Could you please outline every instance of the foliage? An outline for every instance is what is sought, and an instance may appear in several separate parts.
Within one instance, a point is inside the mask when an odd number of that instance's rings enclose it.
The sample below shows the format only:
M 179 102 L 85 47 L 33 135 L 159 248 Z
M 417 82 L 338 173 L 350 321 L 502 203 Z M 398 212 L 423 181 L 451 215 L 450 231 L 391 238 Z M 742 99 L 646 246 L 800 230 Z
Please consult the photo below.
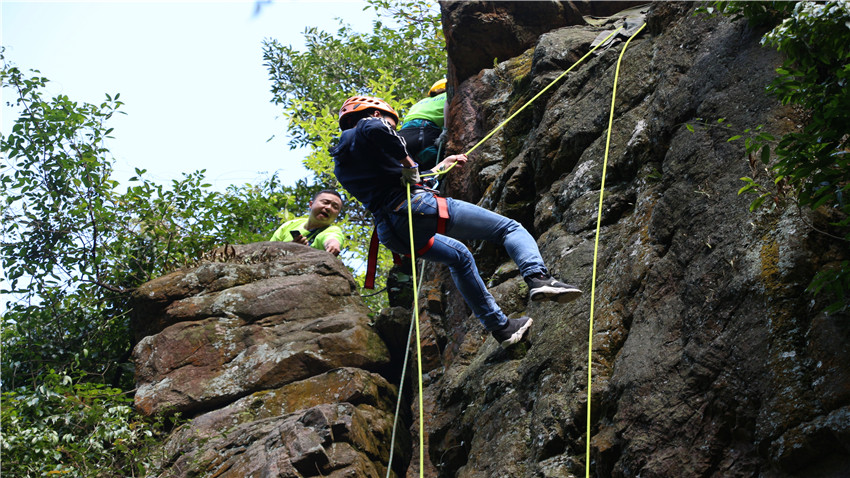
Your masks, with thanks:
M 813 280 L 809 288 L 813 293 L 827 292 L 838 299 L 826 309 L 829 313 L 835 313 L 846 309 L 850 299 L 848 292 L 850 288 L 850 261 L 843 261 L 840 263 L 831 265 L 818 273 Z
M 266 240 L 281 222 L 303 212 L 314 191 L 335 185 L 328 150 L 337 133 L 335 108 L 352 92 L 383 96 L 403 113 L 445 69 L 439 14 L 426 1 L 371 1 L 367 7 L 390 17 L 390 22 L 375 20 L 371 34 L 358 34 L 343 24 L 336 36 L 307 29 L 308 51 L 301 53 L 270 40 L 266 45 L 266 60 L 272 74 L 274 99 L 290 120 L 291 147 L 310 145 L 311 153 L 306 160 L 316 176 L 285 187 L 275 174 L 259 184 L 228 187 L 224 192 L 210 190 L 202 170 L 187 174 L 167 185 L 153 183 L 140 168 L 124 191 L 112 177 L 114 161 L 106 145 L 113 131 L 108 122 L 122 110 L 120 94 L 108 95 L 100 104 L 78 103 L 63 95 L 47 98 L 48 80 L 34 70 L 28 74 L 7 62 L 0 49 L 0 81 L 18 115 L 14 125 L 0 136 L 2 211 L 0 262 L 8 285 L 2 291 L 8 299 L 2 319 L 2 412 L 4 472 L 17 476 L 75 473 L 71 476 L 135 475 L 142 460 L 138 452 L 155 429 L 138 421 L 118 387 L 131 388 L 128 293 L 144 281 L 197 261 L 205 251 L 224 244 Z M 355 247 L 342 251 L 349 264 L 361 262 L 365 254 L 368 221 L 360 205 L 348 205 L 344 228 Z M 389 253 L 382 251 L 382 263 L 389 263 Z M 373 307 L 384 301 L 371 299 Z
M 88 348 L 113 358 L 120 358 L 128 346 L 127 335 L 109 333 L 122 328 L 123 312 L 115 308 L 115 292 L 124 284 L 117 283 L 103 288 L 109 268 L 107 249 L 117 233 L 104 225 L 119 224 L 125 219 L 113 206 L 115 182 L 110 179 L 111 163 L 103 143 L 111 131 L 104 123 L 122 106 L 117 96 L 109 97 L 100 105 L 78 104 L 62 94 L 48 101 L 41 96 L 48 79 L 38 76 L 28 77 L 16 68 L 4 63 L 1 79 L 5 88 L 13 89 L 21 112 L 10 133 L 0 139 L 0 148 L 8 157 L 7 164 L 1 165 L 0 189 L 4 193 L 1 249 L 3 269 L 11 288 L 3 293 L 12 293 L 19 301 L 7 304 L 8 311 L 3 318 L 4 359 L 3 364 L 3 387 L 14 386 L 17 373 L 33 377 L 52 362 L 58 365 L 70 362 L 74 354 Z M 111 363 L 105 360 L 91 371 L 96 374 L 105 374 Z
M 0 137 L 0 148 L 6 156 L 6 164 L 0 164 L 3 220 L 0 262 L 9 284 L 7 310 L 2 317 L 4 352 L 2 371 L 4 390 L 27 384 L 36 386 L 42 371 L 52 368 L 59 372 L 82 371 L 91 379 L 118 385 L 129 365 L 128 292 L 138 285 L 175 268 L 195 262 L 204 252 L 224 244 L 265 240 L 291 211 L 303 211 L 317 185 L 310 186 L 303 180 L 291 187 L 284 186 L 275 175 L 257 185 L 230 186 L 225 192 L 213 191 L 204 181 L 204 171 L 187 174 L 167 187 L 151 182 L 140 168 L 124 193 L 111 177 L 113 160 L 103 142 L 112 131 L 106 122 L 121 109 L 120 95 L 108 96 L 101 105 L 79 104 L 62 95 L 47 100 L 42 93 L 49 80 L 37 75 L 29 76 L 4 61 L 2 74 L 3 87 L 12 90 L 20 113 L 9 134 Z
M 771 199 L 771 208 L 780 205 L 785 196 L 787 186 L 781 178 L 775 179 L 776 191 L 764 186 L 754 179 L 763 170 L 769 173 L 768 169 L 759 163 L 769 163 L 771 148 L 776 142 L 775 138 L 770 134 L 762 130 L 764 125 L 760 125 L 755 128 L 748 128 L 739 134 L 735 134 L 727 139 L 729 143 L 744 138 L 745 150 L 748 156 L 752 175 L 740 179 L 747 184 L 738 190 L 738 194 L 753 194 L 757 196 L 750 204 L 750 212 L 754 211 L 763 205 L 766 200 Z M 735 127 L 724 118 L 720 118 L 715 121 L 709 121 L 703 118 L 694 118 L 694 123 L 685 123 L 686 129 L 693 133 L 697 126 L 701 128 L 720 128 L 731 132 Z
M 763 169 L 769 174 L 770 172 L 765 165 L 769 164 L 770 160 L 771 147 L 775 145 L 776 140 L 772 134 L 762 131 L 763 125 L 743 130 L 743 134 L 731 136 L 728 141 L 733 141 L 744 138 L 745 142 L 745 150 L 748 156 L 752 175 L 740 178 L 746 184 L 738 192 L 738 194 L 753 194 L 757 196 L 751 203 L 749 208 L 752 213 L 764 204 L 766 200 L 771 199 L 771 207 L 776 206 L 783 202 L 787 194 L 787 181 L 781 176 L 773 177 L 774 188 L 766 187 L 753 178 Z
M 785 53 L 786 59 L 769 89 L 785 104 L 801 105 L 811 112 L 808 122 L 802 132 L 789 134 L 781 139 L 776 149 L 777 161 L 772 167 L 778 176 L 786 177 L 798 193 L 800 203 L 813 209 L 824 205 L 841 210 L 844 214 L 839 226 L 850 227 L 850 202 L 844 199 L 850 191 L 850 162 L 847 155 L 850 148 L 847 126 L 850 122 L 850 91 L 847 87 L 850 71 L 850 2 L 840 1 L 821 4 L 802 2 L 795 7 L 793 15 L 765 36 L 762 42 Z
M 23 387 L 1 394 L 0 421 L 3 432 L 0 442 L 2 451 L 4 475 L 19 477 L 39 477 L 53 474 L 74 477 L 125 476 L 144 476 L 150 462 L 155 456 L 155 442 L 165 423 L 145 421 L 134 412 L 131 399 L 126 397 L 121 390 L 87 382 L 74 383 L 70 376 L 58 374 L 52 370 L 44 375 L 43 383 L 33 389 Z
M 102 142 L 112 132 L 103 125 L 122 105 L 117 96 L 113 99 L 109 95 L 102 105 L 78 104 L 62 94 L 50 102 L 43 100 L 41 90 L 48 81 L 42 77 L 25 78 L 17 68 L 3 68 L 3 84 L 17 89 L 17 104 L 23 109 L 10 134 L 3 138 L 2 151 L 15 161 L 12 175 L 3 174 L 2 187 L 7 194 L 4 209 L 4 242 L 2 246 L 3 257 L 17 256 L 27 259 L 3 263 L 14 291 L 20 291 L 32 296 L 41 295 L 47 287 L 66 285 L 77 272 L 95 279 L 102 275 L 102 245 L 109 240 L 110 232 L 100 227 L 103 222 L 117 219 L 106 205 L 113 200 L 109 193 L 117 184 L 110 179 L 111 167 L 105 157 L 107 152 Z M 27 241 L 6 242 L 5 238 L 27 236 Z M 26 287 L 17 287 L 18 281 L 25 276 L 30 279 Z M 96 216 L 100 212 L 111 215 L 107 217 Z M 20 209 L 13 212 L 12 205 L 19 205 Z
M 796 2 L 784 0 L 770 0 L 768 1 L 716 1 L 710 2 L 705 6 L 698 7 L 696 14 L 703 13 L 714 14 L 715 12 L 730 16 L 734 20 L 741 18 L 746 18 L 751 26 L 757 27 L 770 26 L 772 27 L 788 16 L 794 8 Z
M 11 476 L 41 476 L 45 473 L 78 476 L 128 476 L 142 474 L 143 449 L 159 424 L 142 423 L 119 388 L 132 388 L 131 349 L 127 297 L 134 287 L 175 268 L 195 262 L 205 252 L 220 245 L 265 240 L 283 220 L 303 211 L 318 186 L 299 180 L 295 186 L 283 186 L 276 174 L 255 185 L 230 186 L 223 192 L 210 190 L 202 171 L 186 174 L 166 187 L 149 181 L 141 168 L 123 192 L 112 178 L 113 160 L 104 142 L 112 132 L 107 121 L 122 107 L 118 93 L 97 105 L 75 102 L 63 94 L 46 99 L 47 78 L 23 72 L 4 60 L 0 78 L 19 114 L 10 131 L 0 136 L 2 209 L 0 260 L 9 287 L 2 291 L 8 299 L 2 321 L 3 359 L 0 368 L 2 383 L 3 471 Z
M 119 94 L 109 95 L 99 104 L 77 103 L 64 94 L 47 98 L 48 80 L 35 71 L 26 73 L 6 61 L 0 49 L 0 81 L 18 115 L 11 130 L 0 135 L 2 211 L 0 262 L 8 286 L 2 291 L 8 299 L 2 319 L 2 444 L 4 472 L 16 476 L 67 474 L 74 476 L 130 476 L 142 473 L 145 459 L 143 449 L 161 424 L 145 424 L 135 415 L 119 387 L 131 388 L 128 293 L 145 281 L 198 260 L 204 252 L 223 244 L 265 241 L 281 222 L 305 211 L 314 191 L 335 185 L 328 150 L 337 133 L 335 109 L 347 95 L 356 92 L 383 96 L 402 112 L 445 70 L 439 15 L 424 1 L 394 2 L 372 0 L 368 7 L 391 17 L 394 23 L 375 20 L 371 34 L 360 34 L 343 25 L 335 36 L 307 29 L 308 49 L 304 54 L 269 40 L 265 57 L 273 77 L 275 99 L 291 120 L 292 146 L 311 145 L 311 153 L 305 161 L 315 173 L 315 180 L 301 179 L 293 186 L 284 186 L 275 174 L 259 184 L 233 185 L 223 192 L 211 190 L 203 171 L 188 173 L 166 185 L 154 183 L 141 168 L 123 191 L 112 177 L 114 161 L 106 145 L 113 131 L 108 122 L 123 106 Z M 342 251 L 350 264 L 365 256 L 366 219 L 361 206 L 347 206 L 346 233 L 356 247 Z M 382 262 L 389 263 L 388 254 L 382 251 Z M 372 298 L 373 307 L 385 302 Z
M 850 190 L 850 147 L 847 126 L 850 122 L 850 91 L 847 87 L 850 69 L 850 1 L 841 0 L 821 3 L 805 2 L 713 2 L 723 14 L 744 16 L 759 25 L 784 18 L 780 24 L 765 34 L 761 42 L 784 53 L 785 59 L 768 89 L 785 104 L 798 105 L 807 112 L 808 118 L 802 131 L 789 133 L 777 140 L 763 133 L 749 134 L 746 152 L 760 151 L 759 160 L 768 168 L 780 190 L 790 189 L 800 206 L 813 209 L 829 208 L 835 218 L 832 225 L 844 241 L 850 241 L 850 201 L 846 198 Z M 850 271 L 846 262 L 838 268 L 820 272 L 809 287 L 814 293 L 829 290 L 838 300 L 830 306 L 829 311 L 846 310 L 850 305 Z M 771 194 L 770 190 L 747 176 L 742 191 L 758 194 L 750 209 L 758 208 Z
M 426 0 L 367 0 L 366 10 L 371 9 L 379 14 L 370 33 L 356 33 L 340 19 L 340 27 L 335 35 L 310 27 L 304 31 L 306 48 L 303 52 L 272 39 L 265 41 L 264 60 L 272 82 L 273 103 L 280 105 L 287 120 L 291 148 L 306 147 L 311 151 L 304 160 L 305 167 L 314 173 L 316 182 L 332 188 L 339 188 L 333 173 L 333 162 L 329 152 L 339 134 L 338 110 L 346 98 L 356 94 L 378 96 L 389 102 L 402 116 L 413 103 L 424 97 L 433 82 L 445 76 L 446 60 L 439 12 L 434 3 Z M 341 217 L 341 225 L 349 241 L 349 250 L 342 256 L 362 284 L 372 226 L 369 213 L 354 198 L 347 198 L 345 212 Z M 384 287 L 386 275 L 391 265 L 390 254 L 382 247 L 376 284 L 379 290 Z M 373 310 L 387 304 L 383 296 L 373 296 L 366 299 Z
M 289 123 L 290 146 L 294 148 L 305 146 L 313 149 L 320 137 L 313 123 L 329 124 L 336 130 L 335 114 L 346 98 L 355 94 L 378 95 L 379 91 L 374 88 L 374 80 L 394 78 L 394 88 L 384 88 L 383 93 L 391 92 L 393 98 L 410 101 L 417 100 L 426 95 L 431 84 L 445 75 L 446 61 L 439 13 L 434 3 L 426 0 L 367 0 L 366 10 L 371 9 L 379 14 L 370 33 L 357 33 L 340 18 L 340 27 L 335 35 L 310 27 L 303 32 L 306 48 L 303 52 L 272 39 L 264 41 L 264 60 L 272 82 L 273 103 L 280 105 Z M 330 172 L 323 169 L 313 169 L 318 174 Z

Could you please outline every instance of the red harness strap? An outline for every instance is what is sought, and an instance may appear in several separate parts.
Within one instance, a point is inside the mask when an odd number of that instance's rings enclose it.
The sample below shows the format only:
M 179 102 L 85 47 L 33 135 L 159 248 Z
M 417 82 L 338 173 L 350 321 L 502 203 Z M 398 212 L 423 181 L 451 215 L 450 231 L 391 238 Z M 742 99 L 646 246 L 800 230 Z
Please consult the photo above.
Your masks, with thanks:
M 438 213 L 437 232 L 439 234 L 445 234 L 447 221 L 449 218 L 447 203 L 447 199 L 446 198 L 435 195 L 437 206 Z
M 449 219 L 447 203 L 446 198 L 435 195 L 437 205 L 438 217 L 436 231 L 439 234 L 445 234 L 447 220 Z M 420 256 L 426 253 L 433 246 L 434 240 L 434 236 L 432 236 L 424 247 L 416 251 L 416 255 Z
M 377 266 L 377 259 L 379 242 L 376 228 L 373 228 L 373 233 L 371 237 L 368 257 L 367 262 L 367 268 L 364 283 L 364 288 L 370 289 L 374 289 L 374 285 Z M 449 216 L 446 198 L 435 195 L 437 206 L 438 216 L 436 232 L 439 234 L 445 234 L 447 221 Z M 427 252 L 433 245 L 435 236 L 431 236 L 425 246 L 415 252 L 418 257 Z M 393 252 L 394 264 L 401 265 L 401 256 Z M 409 253 L 404 255 L 409 258 Z

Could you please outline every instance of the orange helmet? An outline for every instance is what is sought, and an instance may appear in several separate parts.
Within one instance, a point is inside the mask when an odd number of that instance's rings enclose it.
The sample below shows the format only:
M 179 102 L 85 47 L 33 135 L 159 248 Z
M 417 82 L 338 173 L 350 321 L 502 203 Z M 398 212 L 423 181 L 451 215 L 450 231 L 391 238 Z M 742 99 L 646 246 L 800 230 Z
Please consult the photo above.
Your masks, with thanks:
M 352 117 L 350 115 L 353 113 L 362 112 L 372 108 L 382 111 L 392 115 L 398 123 L 399 117 L 395 110 L 386 102 L 380 98 L 364 96 L 353 96 L 346 100 L 339 111 L 339 124 L 341 129 L 345 130 L 354 126 L 351 122 Z

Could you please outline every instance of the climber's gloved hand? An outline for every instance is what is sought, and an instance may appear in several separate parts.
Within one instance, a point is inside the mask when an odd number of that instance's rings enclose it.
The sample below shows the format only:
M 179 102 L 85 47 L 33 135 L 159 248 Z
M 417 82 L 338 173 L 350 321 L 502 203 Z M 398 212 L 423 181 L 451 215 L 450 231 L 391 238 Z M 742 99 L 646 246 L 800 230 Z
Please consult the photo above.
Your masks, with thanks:
M 401 180 L 403 185 L 406 184 L 415 185 L 421 182 L 420 174 L 418 168 L 418 164 L 414 163 L 414 167 L 402 167 L 402 176 Z

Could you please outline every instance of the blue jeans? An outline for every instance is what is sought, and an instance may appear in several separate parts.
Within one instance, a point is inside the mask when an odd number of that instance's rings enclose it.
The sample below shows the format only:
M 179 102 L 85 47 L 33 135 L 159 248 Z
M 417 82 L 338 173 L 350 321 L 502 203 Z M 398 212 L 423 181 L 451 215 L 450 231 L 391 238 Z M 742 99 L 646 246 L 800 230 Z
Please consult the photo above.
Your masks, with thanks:
M 504 246 L 512 260 L 516 263 L 523 277 L 540 272 L 548 273 L 545 267 L 535 240 L 520 223 L 475 205 L 447 197 L 449 216 L 445 235 L 435 234 L 437 223 L 437 205 L 433 194 L 421 191 L 412 195 L 413 230 L 415 249 L 419 249 L 426 245 L 430 237 L 434 236 L 434 244 L 421 258 L 444 264 L 448 267 L 455 284 L 467 303 L 487 330 L 496 330 L 507 322 L 507 318 L 496 303 L 480 276 L 473 255 L 460 240 L 487 240 Z M 376 216 L 377 229 L 380 242 L 396 253 L 410 254 L 410 236 L 408 223 L 407 202 L 383 216 Z

